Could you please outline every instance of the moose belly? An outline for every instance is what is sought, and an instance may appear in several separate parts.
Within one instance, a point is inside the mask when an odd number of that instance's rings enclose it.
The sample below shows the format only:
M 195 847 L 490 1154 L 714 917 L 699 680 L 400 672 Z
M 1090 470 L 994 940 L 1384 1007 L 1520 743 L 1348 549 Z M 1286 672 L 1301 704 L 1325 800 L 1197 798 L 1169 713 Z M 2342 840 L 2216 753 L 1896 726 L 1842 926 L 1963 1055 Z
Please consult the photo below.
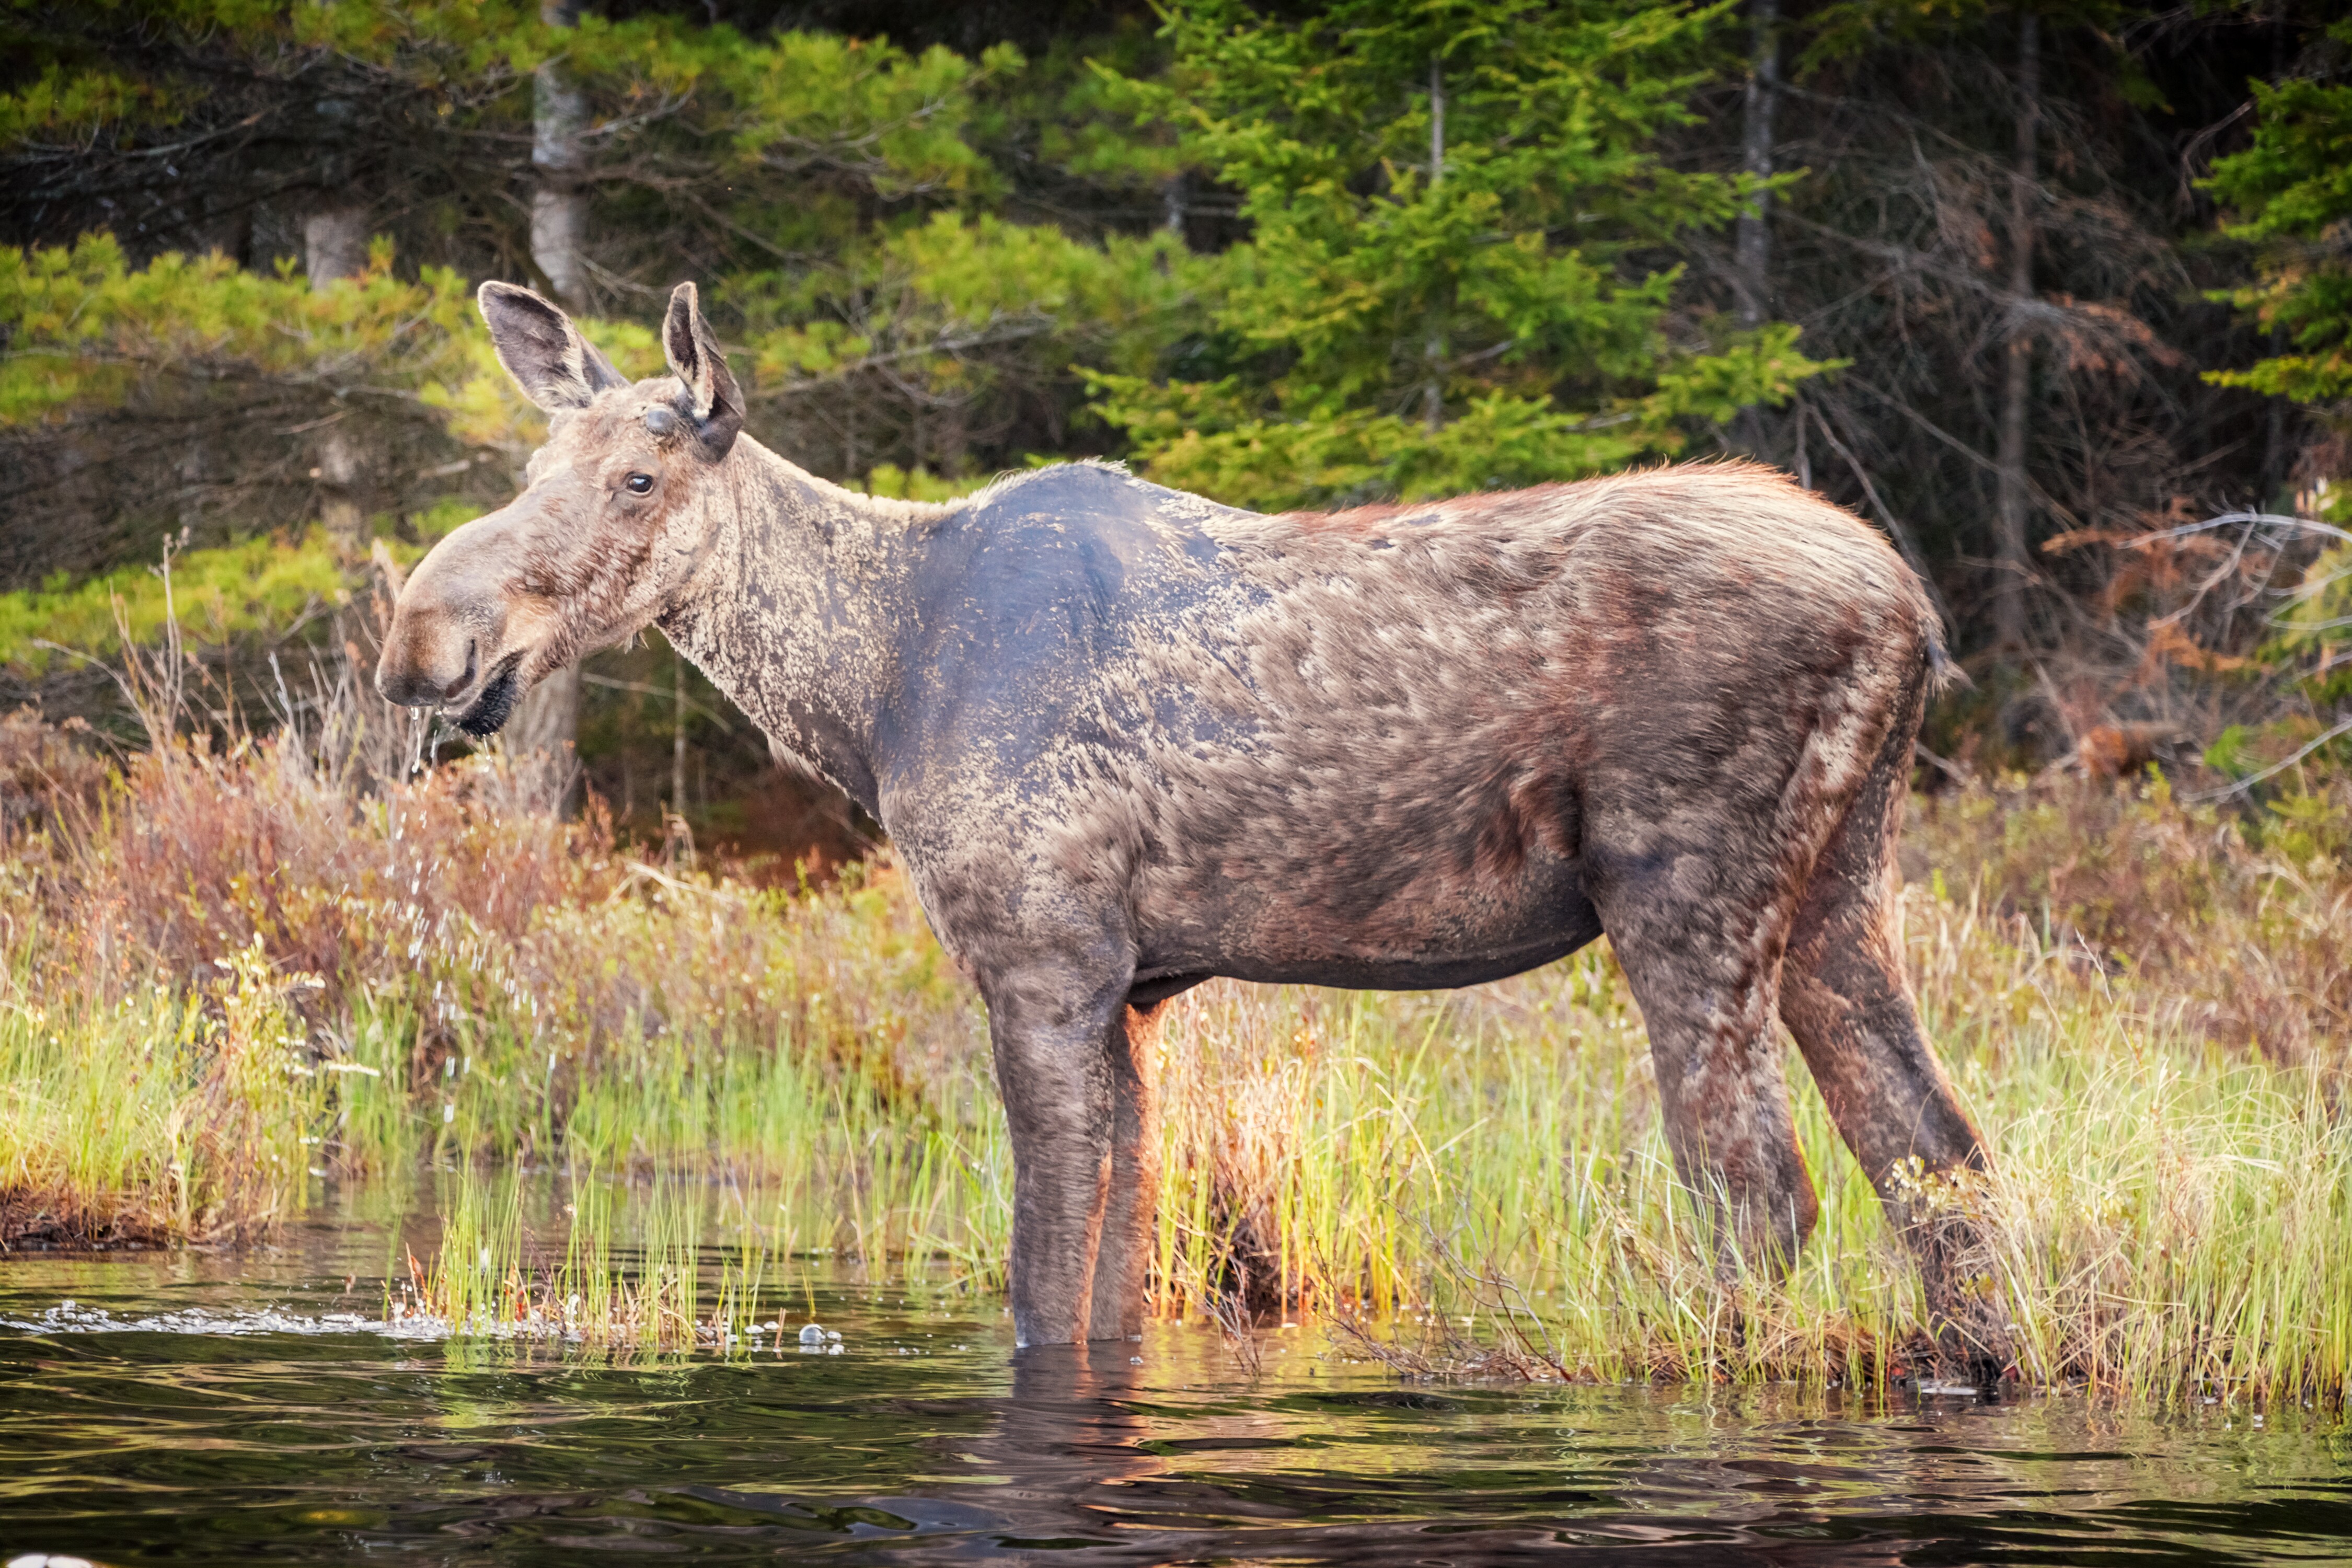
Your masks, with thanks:
M 1394 864 L 1389 876 L 1349 877 L 1343 869 L 1301 868 L 1284 878 L 1195 885 L 1158 902 L 1164 916 L 1144 943 L 1137 977 L 1139 993 L 1168 993 L 1209 976 L 1363 989 L 1435 989 L 1475 984 L 1524 972 L 1574 952 L 1602 933 L 1575 861 L 1538 849 L 1506 873 L 1460 875 L 1427 867 Z

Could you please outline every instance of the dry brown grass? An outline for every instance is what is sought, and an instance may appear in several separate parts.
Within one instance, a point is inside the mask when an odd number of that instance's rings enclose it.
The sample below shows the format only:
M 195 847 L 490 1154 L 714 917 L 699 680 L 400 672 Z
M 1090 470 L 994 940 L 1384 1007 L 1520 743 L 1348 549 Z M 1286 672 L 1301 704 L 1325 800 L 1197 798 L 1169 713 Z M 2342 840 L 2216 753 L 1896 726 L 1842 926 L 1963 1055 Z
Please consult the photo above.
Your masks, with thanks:
M 2015 780 L 1920 799 L 1914 813 L 1906 860 L 1922 875 L 1933 868 L 1956 900 L 2032 927 L 2038 941 L 2096 972 L 2128 978 L 2158 1032 L 2188 1032 L 2283 1063 L 2316 1062 L 2339 1073 L 2352 1058 L 2352 777 L 2318 773 L 2259 800 L 2182 801 L 2161 778 Z

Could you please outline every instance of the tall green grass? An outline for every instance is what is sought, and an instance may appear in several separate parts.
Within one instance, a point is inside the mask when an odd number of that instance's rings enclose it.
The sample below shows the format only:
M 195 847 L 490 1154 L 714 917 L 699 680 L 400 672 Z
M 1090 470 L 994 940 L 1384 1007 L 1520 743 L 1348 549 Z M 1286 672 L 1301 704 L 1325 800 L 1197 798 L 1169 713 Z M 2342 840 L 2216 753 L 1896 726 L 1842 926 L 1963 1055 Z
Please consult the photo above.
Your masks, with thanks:
M 531 1183 L 513 1172 L 460 1171 L 441 1225 L 440 1244 L 429 1266 L 407 1257 L 407 1273 L 388 1281 L 386 1310 L 393 1321 L 428 1321 L 454 1332 L 544 1341 L 622 1352 L 741 1348 L 777 1334 L 777 1319 L 758 1317 L 762 1302 L 780 1294 L 788 1258 L 761 1226 L 712 1212 L 713 1197 L 698 1180 L 661 1179 L 628 1205 L 630 1243 L 620 1246 L 614 1184 L 583 1172 L 567 1183 L 561 1247 L 548 1244 L 557 1226 L 528 1222 Z M 710 1245 L 714 1227 L 733 1231 L 733 1245 Z
M 1384 995 L 1212 984 L 1172 1004 L 1163 1038 L 1164 1157 L 1156 1287 L 1162 1313 L 1200 1315 L 1244 1285 L 1271 1311 L 1381 1318 L 1411 1311 L 1476 1318 L 1523 1304 L 1558 1372 L 1579 1376 L 1880 1381 L 1906 1368 L 1924 1314 L 1915 1273 L 1798 1062 L 1790 1063 L 1800 1133 L 1823 1199 L 1820 1229 L 1789 1276 L 1720 1279 L 1675 1187 L 1638 1018 L 1605 945 L 1517 981 L 1464 994 Z M 2019 923 L 1920 887 L 1907 896 L 1911 948 L 1927 1015 L 1996 1154 L 1994 1173 L 1969 1194 L 1994 1247 L 1982 1261 L 2012 1309 L 2021 1373 L 2032 1381 L 2082 1379 L 2159 1398 L 2210 1388 L 2271 1397 L 2341 1399 L 2352 1372 L 2352 1153 L 2334 1078 L 2322 1063 L 2270 1064 L 2152 1022 L 2131 994 Z M 994 1289 L 1008 1240 L 1003 1125 L 975 1059 L 951 1062 L 908 1101 L 817 1077 L 786 1040 L 756 1063 L 722 1051 L 700 1075 L 674 1067 L 629 1079 L 667 1101 L 647 1121 L 677 1141 L 632 1146 L 652 1167 L 675 1171 L 716 1150 L 760 1192 L 721 1227 L 762 1258 L 830 1254 L 879 1279 L 935 1278 L 944 1258 L 975 1288 Z M 873 890 L 904 897 L 887 871 Z
M 1641 1032 L 1605 948 L 1461 998 L 1209 988 L 1179 1005 L 1167 1030 L 1171 1097 L 1158 1278 L 1167 1311 L 1194 1310 L 1232 1280 L 1234 1254 L 1281 1283 L 1272 1299 L 1301 1310 L 1495 1314 L 1519 1300 L 1540 1320 L 1549 1366 L 1570 1375 L 1877 1380 L 1909 1362 L 1925 1312 L 1915 1271 L 1798 1059 L 1790 1061 L 1799 1132 L 1822 1199 L 1820 1226 L 1790 1273 L 1721 1281 L 1676 1187 Z M 2082 1379 L 2154 1396 L 2209 1386 L 2277 1397 L 2340 1399 L 2352 1379 L 2352 1142 L 2337 1076 L 2318 1061 L 2274 1065 L 2152 1023 L 2128 987 L 2089 975 L 2026 926 L 1990 923 L 1966 906 L 1916 888 L 1908 898 L 1912 952 L 1927 1018 L 1994 1152 L 1993 1173 L 1962 1196 L 1980 1213 L 1992 1251 L 1981 1259 L 2013 1316 L 2021 1374 L 2032 1381 Z
M 1659 1125 L 1643 1038 L 1605 946 L 1507 984 L 1459 995 L 1381 995 L 1212 984 L 1174 1004 L 1166 1027 L 1158 1309 L 1171 1317 L 1212 1313 L 1244 1282 L 1269 1311 L 1376 1320 L 1417 1314 L 1479 1324 L 1507 1311 L 1542 1345 L 1541 1367 L 1565 1376 L 1880 1382 L 1906 1369 L 1924 1314 L 1914 1271 L 1799 1064 L 1791 1063 L 1800 1133 L 1822 1194 L 1821 1226 L 1790 1274 L 1723 1281 L 1693 1234 Z M 1908 910 L 1923 1003 L 1996 1154 L 1994 1173 L 1968 1194 L 1992 1244 L 1988 1268 L 2013 1313 L 2021 1374 L 2032 1381 L 2083 1380 L 2158 1399 L 2211 1390 L 2267 1398 L 2341 1400 L 2352 1371 L 2352 1150 L 2333 1080 L 2319 1064 L 2273 1065 L 2152 1028 L 2123 988 L 2089 979 L 2032 931 L 1916 889 Z M 1002 1121 L 986 1098 L 953 1136 L 947 1104 L 982 1090 L 969 1066 L 929 1087 L 914 1113 L 841 1093 L 800 1095 L 787 1118 L 759 1123 L 764 1154 L 656 1191 L 643 1258 L 617 1256 L 609 1186 L 593 1164 L 572 1167 L 562 1246 L 461 1194 L 423 1299 L 446 1319 L 608 1343 L 719 1343 L 758 1315 L 751 1293 L 719 1310 L 691 1293 L 682 1259 L 731 1246 L 721 1291 L 822 1258 L 901 1283 L 956 1270 L 973 1289 L 995 1289 L 1007 1239 Z M 742 1066 L 664 1084 L 670 1127 L 717 1126 L 772 1102 Z M 682 1144 L 649 1164 L 672 1183 L 698 1163 Z M 577 1296 L 578 1315 L 548 1319 L 544 1303 Z M 486 1173 L 463 1192 L 511 1191 Z
M 332 1091 L 328 1072 L 310 1058 L 289 993 L 310 988 L 310 977 L 276 975 L 258 947 L 247 946 L 216 961 L 220 973 L 184 991 L 155 985 L 111 998 L 86 994 L 40 996 L 26 986 L 27 952 L 40 939 L 37 925 L 7 952 L 7 999 L 0 1004 L 0 1226 L 20 1235 L 61 1235 L 89 1242 L 147 1241 L 164 1236 L 230 1240 L 255 1237 L 301 1205 L 324 1139 Z

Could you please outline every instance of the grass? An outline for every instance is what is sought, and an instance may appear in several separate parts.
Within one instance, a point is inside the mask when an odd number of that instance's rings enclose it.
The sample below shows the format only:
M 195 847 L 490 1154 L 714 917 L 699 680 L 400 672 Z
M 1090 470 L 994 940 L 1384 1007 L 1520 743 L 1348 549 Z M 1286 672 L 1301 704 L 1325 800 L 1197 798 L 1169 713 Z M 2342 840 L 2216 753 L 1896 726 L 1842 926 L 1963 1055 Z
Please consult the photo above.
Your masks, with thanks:
M 331 1099 L 324 1068 L 312 1060 L 286 997 L 310 982 L 274 975 L 259 948 L 248 946 L 218 961 L 225 973 L 184 994 L 158 985 L 107 1001 L 80 996 L 0 1008 L 0 1215 L 41 1194 L 37 1228 L 97 1244 L 194 1237 L 227 1240 L 256 1237 L 299 1203 Z M 21 948 L 11 957 L 16 995 L 23 996 Z
M 205 1242 L 252 1237 L 314 1199 L 322 1173 L 363 1179 L 436 1163 L 464 1171 L 433 1258 L 400 1267 L 399 1307 L 473 1329 L 613 1347 L 740 1342 L 808 1259 L 999 1290 L 1009 1237 L 1009 1157 L 978 1005 L 933 945 L 902 875 L 886 858 L 818 889 L 639 856 L 593 812 L 569 823 L 549 813 L 547 781 L 494 756 L 400 780 L 357 729 L 206 748 L 174 742 L 121 760 L 106 778 L 69 764 L 71 740 L 22 720 L 1 729 L 0 780 L 12 779 L 0 910 L 0 1230 L 9 1240 Z M 2268 1398 L 2341 1400 L 2352 1382 L 2352 1142 L 2345 1112 L 2347 788 L 2322 779 L 2256 813 L 2182 805 L 2159 786 L 1986 791 L 1925 805 L 1909 847 L 1908 947 L 1923 1011 L 1997 1157 L 1993 1173 L 1964 1193 L 1990 1240 L 1978 1265 L 2011 1303 L 2021 1375 L 2175 1398 L 2210 1388 Z M 1354 1322 L 1395 1354 L 1459 1365 L 1456 1328 L 1524 1375 L 1870 1383 L 1904 1367 L 1923 1312 L 1915 1277 L 1801 1068 L 1797 1121 L 1823 1199 L 1821 1228 L 1789 1277 L 1718 1279 L 1673 1184 L 1638 1015 L 1605 943 L 1530 975 L 1462 994 L 1376 994 L 1210 984 L 1176 1001 L 1164 1033 L 1165 1157 L 1155 1289 L 1160 1313 L 1233 1317 L 1233 1302 Z M 642 1247 L 622 1251 L 607 1195 L 620 1179 L 659 1186 Z M 560 1170 L 574 1206 L 562 1220 L 525 1215 L 520 1169 Z
M 407 1255 L 405 1278 L 394 1272 L 387 1286 L 386 1316 L 391 1321 L 427 1321 L 457 1333 L 542 1341 L 620 1352 L 746 1348 L 777 1341 L 780 1320 L 757 1316 L 762 1298 L 774 1295 L 788 1272 L 789 1254 L 774 1246 L 771 1231 L 740 1215 L 734 1247 L 718 1248 L 714 1270 L 707 1237 L 715 1220 L 704 1183 L 658 1179 L 633 1206 L 638 1243 L 625 1255 L 614 1245 L 617 1209 L 612 1183 L 588 1173 L 564 1184 L 571 1195 L 561 1250 L 543 1251 L 526 1218 L 526 1182 L 513 1171 L 488 1175 L 467 1167 L 442 1223 L 440 1246 L 429 1266 Z
M 1485 1316 L 1530 1310 L 1551 1371 L 1571 1376 L 1874 1381 L 1903 1363 L 1922 1309 L 1914 1275 L 1800 1065 L 1792 1063 L 1800 1133 L 1823 1196 L 1821 1226 L 1790 1278 L 1721 1284 L 1690 1235 L 1658 1122 L 1643 1036 L 1604 950 L 1455 999 L 1208 988 L 1170 1021 L 1172 1110 L 1160 1276 L 1167 1310 L 1211 1294 L 1234 1230 L 1305 1310 Z M 2334 1069 L 2314 1059 L 2284 1065 L 2163 1030 L 2130 986 L 2091 975 L 2029 926 L 1987 919 L 1985 908 L 1915 887 L 1907 900 L 1911 950 L 1928 1021 L 1996 1154 L 1994 1174 L 1972 1192 L 1996 1250 L 1983 1260 L 2012 1306 L 2021 1373 L 2034 1381 L 2084 1379 L 2151 1395 L 2215 1384 L 2281 1397 L 2341 1397 L 2352 1371 L 2352 1146 Z

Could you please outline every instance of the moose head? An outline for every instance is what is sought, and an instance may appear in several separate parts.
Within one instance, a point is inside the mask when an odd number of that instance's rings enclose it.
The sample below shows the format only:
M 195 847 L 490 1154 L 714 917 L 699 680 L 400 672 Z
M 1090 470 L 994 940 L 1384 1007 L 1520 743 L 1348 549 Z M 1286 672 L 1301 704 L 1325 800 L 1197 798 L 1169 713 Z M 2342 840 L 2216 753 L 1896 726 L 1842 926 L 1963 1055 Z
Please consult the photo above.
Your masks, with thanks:
M 584 653 L 625 640 L 654 621 L 690 578 L 716 534 L 728 460 L 743 422 L 743 398 L 688 282 L 672 295 L 662 338 L 671 375 L 629 383 L 556 306 L 527 289 L 488 281 L 477 297 L 500 362 L 532 402 L 551 415 L 549 440 L 529 461 L 524 491 L 505 508 L 454 530 L 417 567 L 399 596 L 376 672 L 379 691 L 398 705 L 439 707 L 465 732 L 482 737 L 499 730 L 533 683 Z

